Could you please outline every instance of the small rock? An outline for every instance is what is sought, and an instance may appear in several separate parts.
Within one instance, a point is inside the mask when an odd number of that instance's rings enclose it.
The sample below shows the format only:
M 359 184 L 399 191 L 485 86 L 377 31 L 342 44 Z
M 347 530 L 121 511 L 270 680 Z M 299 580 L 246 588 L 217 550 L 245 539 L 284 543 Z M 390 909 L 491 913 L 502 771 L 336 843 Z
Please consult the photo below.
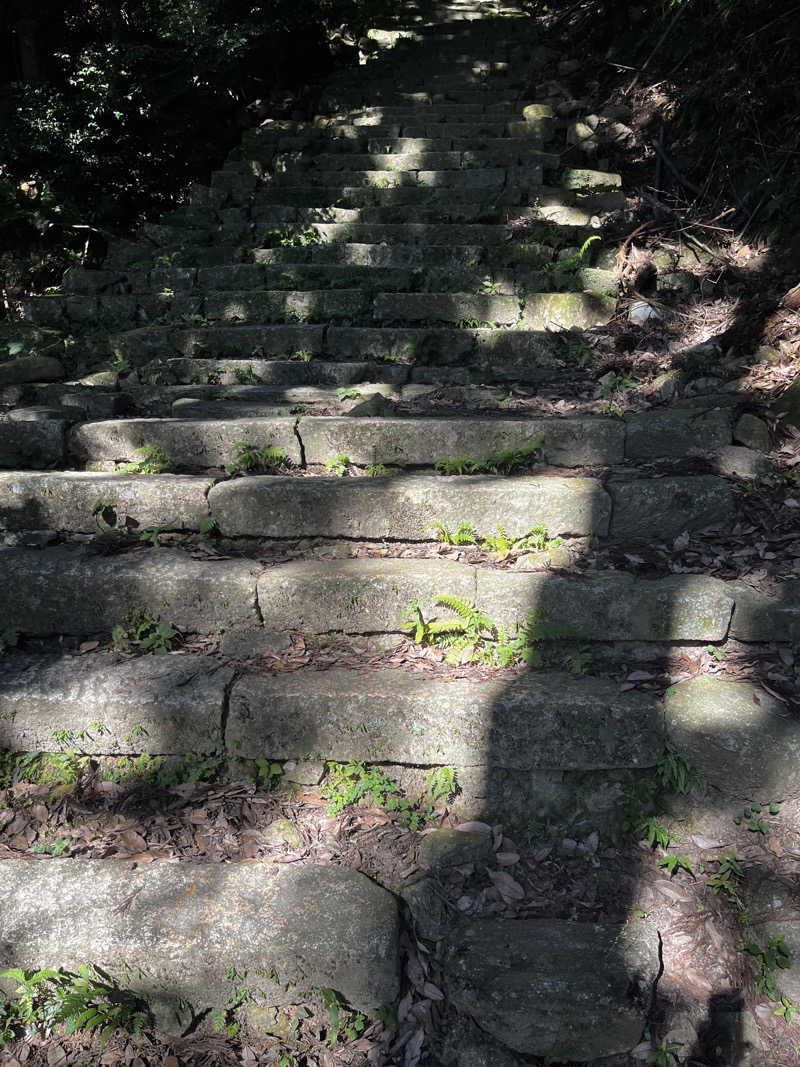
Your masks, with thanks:
M 734 426 L 733 438 L 737 443 L 760 452 L 768 452 L 770 448 L 770 440 L 769 431 L 766 423 L 755 415 L 744 413 Z
M 567 144 L 576 146 L 588 155 L 595 155 L 598 149 L 598 143 L 593 129 L 586 122 L 578 121 L 573 123 L 568 127 L 566 136 Z
M 579 72 L 583 66 L 583 62 L 578 59 L 567 59 L 559 62 L 557 68 L 559 75 L 568 75 Z
M 392 415 L 396 409 L 396 405 L 379 393 L 375 393 L 366 399 L 356 404 L 344 413 L 348 416 L 361 417 L 376 417 Z
M 646 396 L 655 399 L 667 401 L 673 399 L 677 392 L 678 387 L 680 383 L 680 372 L 676 371 L 668 371 L 656 377 L 644 391 Z
M 312 786 L 321 782 L 325 772 L 325 764 L 321 761 L 303 761 L 291 764 L 284 764 L 283 771 L 283 781 L 292 784 Z
M 761 453 L 745 447 L 731 445 L 722 447 L 712 461 L 715 469 L 720 474 L 748 479 L 756 479 L 765 476 L 771 472 L 772 466 L 768 459 Z
M 659 310 L 652 305 L 645 301 L 637 301 L 630 307 L 628 318 L 631 323 L 637 325 L 644 325 L 650 323 L 658 323 L 663 321 L 663 316 Z
M 299 847 L 302 843 L 302 836 L 296 824 L 289 819 L 279 818 L 270 823 L 262 832 L 261 838 L 266 844 L 275 845 L 284 844 L 293 848 Z
M 418 865 L 427 870 L 473 863 L 488 863 L 493 857 L 490 837 L 482 833 L 464 832 L 452 829 L 440 829 L 422 838 L 418 847 Z

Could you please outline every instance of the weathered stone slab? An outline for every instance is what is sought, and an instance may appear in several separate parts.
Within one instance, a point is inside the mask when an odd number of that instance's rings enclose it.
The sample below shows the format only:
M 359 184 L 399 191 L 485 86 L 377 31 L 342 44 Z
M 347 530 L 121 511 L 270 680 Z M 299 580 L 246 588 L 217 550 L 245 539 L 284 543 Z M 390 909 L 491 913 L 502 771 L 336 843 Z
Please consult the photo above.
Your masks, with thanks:
M 349 633 L 394 632 L 408 628 L 402 616 L 413 600 L 418 601 L 425 617 L 450 615 L 447 611 L 435 606 L 435 597 L 440 594 L 450 594 L 475 600 L 476 572 L 473 568 L 444 560 L 364 559 L 291 563 L 266 570 L 258 580 L 258 601 L 263 624 L 267 631 L 293 629 L 314 633 L 337 631 Z
M 797 642 L 800 638 L 800 580 L 793 579 L 780 583 L 774 596 L 766 596 L 741 581 L 730 584 L 736 603 L 731 628 L 731 636 L 740 641 L 776 641 Z
M 608 483 L 607 488 L 612 500 L 612 515 L 609 537 L 617 541 L 641 539 L 669 542 L 686 530 L 692 531 L 723 526 L 733 521 L 735 499 L 723 479 L 712 476 L 686 476 Z
M 211 752 L 220 746 L 225 691 L 234 672 L 208 656 L 148 656 L 125 660 L 113 653 L 91 656 L 31 657 L 5 656 L 0 681 L 0 748 L 31 752 L 73 749 L 92 754 L 123 754 L 182 755 L 188 752 Z
M 707 411 L 673 408 L 660 410 L 649 410 L 629 416 L 625 419 L 626 431 L 625 457 L 634 460 L 644 460 L 672 458 L 713 453 L 731 443 L 731 413 L 729 409 L 712 409 Z
M 502 919 L 469 922 L 451 938 L 444 963 L 444 984 L 450 1002 L 505 1045 L 521 1053 L 544 1057 L 553 1061 L 587 1061 L 628 1052 L 638 1043 L 647 1017 L 650 989 L 659 972 L 659 940 L 656 928 L 637 919 L 623 925 L 581 923 L 562 920 L 518 919 L 512 922 Z
M 481 322 L 494 322 L 506 325 L 516 322 L 520 316 L 518 300 L 514 297 L 473 295 L 468 293 L 381 293 L 374 300 L 374 316 L 377 320 L 390 321 L 443 321 L 454 324 L 461 320 L 469 319 Z
M 208 498 L 212 513 L 225 535 L 276 537 L 319 536 L 381 539 L 389 533 L 394 539 L 429 540 L 435 535 L 427 527 L 436 520 L 454 530 L 461 522 L 472 522 L 481 537 L 495 532 L 498 519 L 497 492 L 504 492 L 502 521 L 510 536 L 521 536 L 541 522 L 552 536 L 604 536 L 608 530 L 610 502 L 599 482 L 591 479 L 529 478 L 453 477 L 399 475 L 395 477 L 370 479 L 296 479 L 266 476 L 222 482 L 212 488 Z
M 201 329 L 177 330 L 170 332 L 169 339 L 173 348 L 185 356 L 195 358 L 207 356 L 213 357 L 248 358 L 256 362 L 263 362 L 264 357 L 281 356 L 291 356 L 302 351 L 314 355 L 322 353 L 324 330 L 322 326 L 302 325 L 243 325 L 234 326 L 219 326 Z
M 574 577 L 544 574 L 477 569 L 477 604 L 496 621 L 510 627 L 530 612 L 541 611 L 546 624 L 555 628 L 554 637 L 570 637 L 587 640 L 631 640 L 654 641 L 670 640 L 721 641 L 726 637 L 733 607 L 733 598 L 728 586 L 722 581 L 697 575 L 683 575 L 654 580 L 642 580 L 628 574 L 613 572 Z
M 424 420 L 407 418 L 351 419 L 339 417 L 301 418 L 297 428 L 305 449 L 306 461 L 311 464 L 323 464 L 332 454 L 345 453 L 355 465 L 405 463 L 413 465 L 433 466 L 438 461 L 467 457 L 482 459 L 508 448 L 530 445 L 540 441 L 543 458 L 552 465 L 575 466 L 620 462 L 623 456 L 624 428 L 618 420 L 588 417 L 571 419 L 548 419 L 428 418 Z
M 359 289 L 337 290 L 299 291 L 245 291 L 208 293 L 205 298 L 205 313 L 209 318 L 222 321 L 259 323 L 293 316 L 295 321 L 314 323 L 327 322 L 329 318 L 348 319 L 364 314 L 367 306 L 367 295 Z
M 565 189 L 582 194 L 588 194 L 603 191 L 621 189 L 622 185 L 621 175 L 615 173 L 584 169 L 572 169 L 566 171 L 562 178 L 562 184 Z
M 4 591 L 4 624 L 24 634 L 42 636 L 65 634 L 83 635 L 107 631 L 122 622 L 129 609 L 140 609 L 155 617 L 162 617 L 183 632 L 206 632 L 257 627 L 255 580 L 250 573 L 251 563 L 230 560 L 200 561 L 168 549 L 150 549 L 107 557 L 89 556 L 82 548 L 58 547 L 40 552 L 14 548 L 0 554 L 0 586 Z
M 299 444 L 294 432 L 296 419 L 292 417 L 275 417 L 264 419 L 244 419 L 240 420 L 140 419 L 116 420 L 84 424 L 71 430 L 68 446 L 70 454 L 79 463 L 98 461 L 133 462 L 141 459 L 136 450 L 148 445 L 157 445 L 165 453 L 171 468 L 202 469 L 223 467 L 232 461 L 236 442 L 244 441 L 259 447 L 265 445 L 277 446 L 283 449 L 293 464 L 299 464 L 301 457 Z
M 536 330 L 559 330 L 575 328 L 587 328 L 608 323 L 615 313 L 616 298 L 592 293 L 535 293 L 526 295 L 522 324 L 525 328 Z
M 706 676 L 695 678 L 672 687 L 665 696 L 665 715 L 669 738 L 722 795 L 764 801 L 776 801 L 800 794 L 800 735 L 795 716 L 789 707 L 758 686 Z
M 64 435 L 67 424 L 67 419 L 49 419 L 26 421 L 22 422 L 7 418 L 0 418 L 0 468 L 23 468 L 41 469 L 62 465 L 64 461 Z
M 73 472 L 43 473 L 16 472 L 0 475 L 0 526 L 10 530 L 53 530 L 75 532 L 97 532 L 108 525 L 92 512 L 100 498 L 110 501 L 116 515 L 116 526 L 124 526 L 126 519 L 133 520 L 138 528 L 155 526 L 180 530 L 199 530 L 202 521 L 210 515 L 206 495 L 212 483 L 209 479 L 170 475 L 136 476 Z
M 224 974 L 231 965 L 244 975 L 255 1004 L 276 1005 L 301 1001 L 311 988 L 332 988 L 356 1009 L 371 1010 L 395 1000 L 399 992 L 399 921 L 394 897 L 365 876 L 347 868 L 315 865 L 179 864 L 157 862 L 131 870 L 131 864 L 116 860 L 4 860 L 0 892 L 0 966 L 34 970 L 47 966 L 72 969 L 90 961 L 125 981 L 125 986 L 146 999 L 163 1019 L 179 998 L 189 1002 L 195 1015 L 212 1008 L 225 1009 L 234 987 Z
M 65 372 L 61 361 L 51 356 L 41 355 L 28 355 L 6 362 L 0 362 L 0 386 L 32 382 L 61 380 L 65 377 Z
M 355 356 L 362 358 L 384 358 L 388 356 L 407 359 L 435 356 L 437 362 L 457 363 L 473 349 L 474 337 L 470 331 L 459 329 L 442 329 L 426 330 L 403 328 L 394 329 L 378 328 L 338 327 L 331 325 L 326 334 L 325 345 L 326 353 L 335 358 L 351 359 Z
M 233 686 L 225 741 L 230 753 L 237 757 L 289 759 L 308 753 L 336 761 L 359 760 L 503 767 L 511 769 L 579 769 L 654 766 L 664 748 L 660 702 L 650 694 L 634 691 L 620 693 L 616 683 L 598 679 L 585 680 L 558 674 L 530 674 L 489 682 L 437 681 L 400 671 L 355 672 L 332 670 L 323 672 L 298 672 L 278 676 L 244 675 Z

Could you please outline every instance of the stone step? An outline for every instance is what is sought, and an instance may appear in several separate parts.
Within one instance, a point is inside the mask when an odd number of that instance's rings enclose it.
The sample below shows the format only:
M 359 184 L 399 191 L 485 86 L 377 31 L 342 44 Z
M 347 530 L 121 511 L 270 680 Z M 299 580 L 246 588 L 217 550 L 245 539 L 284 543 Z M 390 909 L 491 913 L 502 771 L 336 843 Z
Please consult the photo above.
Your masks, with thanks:
M 11 549 L 0 555 L 0 572 L 10 584 L 6 618 L 12 629 L 27 637 L 110 633 L 131 605 L 154 618 L 163 617 L 183 633 L 279 634 L 296 629 L 306 633 L 389 634 L 409 630 L 404 617 L 413 601 L 427 619 L 455 616 L 435 603 L 438 596 L 454 596 L 475 602 L 493 621 L 511 631 L 530 613 L 539 613 L 555 639 L 561 641 L 725 641 L 734 614 L 737 633 L 789 637 L 783 630 L 788 613 L 800 614 L 800 582 L 793 582 L 776 605 L 763 595 L 747 596 L 739 609 L 739 585 L 692 574 L 645 581 L 616 571 L 583 576 L 494 570 L 434 559 L 355 559 L 292 562 L 258 572 L 251 560 L 198 560 L 172 549 L 147 549 L 109 557 L 89 556 L 83 548 Z M 109 479 L 101 487 L 117 503 L 118 512 L 138 521 L 164 510 L 163 495 L 143 493 L 142 511 L 131 491 L 117 490 Z M 77 506 L 62 493 L 49 505 L 53 516 L 89 525 Z M 224 524 L 227 516 L 215 508 L 224 493 L 211 496 L 211 514 Z M 184 484 L 177 486 L 190 512 L 194 500 Z M 94 486 L 73 482 L 83 495 L 91 518 L 88 493 Z
M 455 384 L 495 381 L 540 381 L 542 368 L 552 367 L 563 352 L 555 334 L 540 331 L 512 329 L 329 327 L 318 348 L 295 349 L 304 358 L 288 360 L 272 355 L 259 337 L 272 327 L 247 325 L 190 330 L 147 329 L 149 362 L 140 369 L 140 378 L 153 384 L 206 383 L 230 385 L 246 379 L 261 384 L 286 385 L 317 384 L 348 385 L 363 381 L 407 381 Z M 119 352 L 136 352 L 136 345 L 145 330 L 116 336 L 112 346 Z M 61 387 L 37 386 L 37 402 L 60 402 Z M 325 354 L 325 361 L 304 357 L 313 354 Z M 185 353 L 183 360 L 174 354 Z
M 209 495 L 210 505 L 223 533 L 231 535 L 277 537 L 317 536 L 381 540 L 389 530 L 395 539 L 417 541 L 430 539 L 429 523 L 437 519 L 453 530 L 462 522 L 472 522 L 481 536 L 488 536 L 501 521 L 511 535 L 521 536 L 539 522 L 546 527 L 551 537 L 607 537 L 614 541 L 646 541 L 669 542 L 684 531 L 724 526 L 733 520 L 735 500 L 723 479 L 707 476 L 620 480 L 603 485 L 597 478 L 515 477 L 513 482 L 492 476 L 442 477 L 422 474 L 402 474 L 384 478 L 304 478 L 254 477 L 216 484 Z M 502 514 L 498 519 L 497 492 L 505 493 Z
M 506 183 L 507 171 L 503 167 L 441 170 L 414 170 L 410 171 L 369 169 L 365 170 L 347 169 L 326 170 L 321 168 L 307 169 L 298 168 L 276 173 L 273 180 L 276 185 L 298 185 L 298 179 L 327 186 L 340 182 L 348 186 L 362 186 L 393 187 L 407 185 L 415 185 L 419 187 L 450 188 L 469 188 L 487 190 L 501 190 Z
M 492 243 L 480 240 L 486 234 L 473 230 L 464 234 L 459 223 L 460 237 L 479 243 L 467 244 L 455 240 L 451 243 L 426 244 L 424 238 L 426 227 L 419 226 L 411 235 L 401 232 L 398 237 L 419 236 L 419 243 L 360 241 L 335 241 L 313 244 L 304 248 L 255 248 L 252 252 L 254 262 L 262 264 L 284 263 L 294 265 L 304 262 L 319 264 L 338 264 L 374 267 L 444 267 L 452 269 L 484 265 L 491 267 L 514 265 L 537 267 L 552 261 L 556 251 L 553 246 L 532 240 L 502 242 L 498 233 L 497 240 Z M 493 227 L 490 232 L 491 237 L 505 227 Z M 375 236 L 372 226 L 365 237 Z M 386 226 L 381 226 L 381 231 L 386 237 Z M 444 227 L 436 227 L 441 230 L 444 237 Z
M 393 894 L 353 869 L 304 862 L 284 865 L 156 862 L 147 866 L 123 861 L 63 858 L 57 861 L 4 858 L 0 894 L 0 968 L 16 967 L 26 971 L 63 967 L 75 973 L 89 961 L 131 993 L 146 1000 L 153 1027 L 159 1035 L 178 1037 L 212 1011 L 224 1011 L 234 988 L 230 979 L 231 960 L 247 982 L 246 1008 L 240 1014 L 240 1024 L 259 1033 L 258 1013 L 271 1006 L 298 1003 L 321 988 L 332 989 L 355 1009 L 370 1012 L 395 1001 L 400 991 L 399 912 Z
M 298 467 L 302 460 L 301 446 L 295 432 L 296 418 L 288 416 L 268 419 L 213 420 L 165 419 L 141 419 L 113 420 L 82 424 L 72 428 L 68 435 L 67 452 L 74 464 L 84 467 L 99 464 L 133 463 L 141 459 L 140 449 L 156 447 L 162 451 L 170 468 L 188 470 L 222 468 L 233 460 L 237 441 L 251 441 L 259 447 L 269 445 L 283 449 L 290 463 Z
M 536 524 L 544 525 L 551 537 L 599 537 L 619 541 L 670 541 L 684 531 L 723 526 L 733 520 L 734 500 L 724 480 L 711 476 L 617 479 L 602 485 L 598 478 L 539 476 L 457 476 L 403 473 L 376 478 L 255 476 L 220 482 L 209 489 L 209 478 L 167 475 L 129 476 L 111 473 L 18 471 L 0 475 L 0 524 L 10 531 L 51 528 L 68 532 L 93 532 L 100 524 L 91 511 L 102 497 L 109 498 L 120 522 L 127 515 L 143 526 L 161 525 L 173 529 L 198 529 L 210 515 L 226 536 L 277 538 L 322 537 L 379 540 L 388 536 L 405 541 L 430 541 L 434 519 L 455 530 L 461 522 L 472 522 L 480 536 L 492 536 L 499 521 L 512 537 L 521 537 Z M 249 439 L 260 445 L 266 435 L 245 437 L 245 427 L 295 421 L 248 419 L 235 421 L 131 420 L 141 434 L 133 440 L 154 440 L 140 429 L 156 422 L 172 430 L 169 447 L 197 443 L 197 426 L 220 426 L 219 436 L 196 458 L 186 458 L 187 468 L 207 461 L 231 462 L 236 441 Z M 104 441 L 114 436 L 112 423 L 81 426 L 72 432 Z M 126 445 L 115 448 L 97 445 L 97 452 L 120 452 Z M 497 493 L 505 494 L 502 510 L 498 514 Z
M 258 227 L 296 225 L 307 226 L 313 223 L 339 223 L 393 224 L 402 223 L 422 224 L 461 223 L 505 223 L 509 217 L 546 217 L 541 209 L 525 207 L 509 207 L 504 204 L 483 201 L 461 204 L 428 204 L 368 205 L 353 207 L 307 207 L 291 205 L 270 205 L 251 211 L 258 234 Z M 582 224 L 587 224 L 591 216 L 584 211 L 581 215 Z M 579 209 L 569 207 L 569 211 L 573 214 Z
M 210 752 L 221 746 L 236 759 L 298 759 L 311 751 L 328 760 L 450 765 L 459 768 L 487 766 L 511 770 L 568 769 L 580 770 L 654 766 L 661 755 L 665 738 L 661 702 L 654 694 L 637 691 L 620 692 L 618 682 L 539 672 L 478 682 L 428 679 L 423 675 L 398 671 L 299 671 L 288 675 L 242 674 L 231 684 L 233 671 L 207 656 L 142 657 L 122 662 L 111 653 L 85 657 L 16 657 L 5 664 L 0 689 L 0 745 L 22 751 L 53 750 L 53 735 L 77 737 L 82 751 L 117 755 Z

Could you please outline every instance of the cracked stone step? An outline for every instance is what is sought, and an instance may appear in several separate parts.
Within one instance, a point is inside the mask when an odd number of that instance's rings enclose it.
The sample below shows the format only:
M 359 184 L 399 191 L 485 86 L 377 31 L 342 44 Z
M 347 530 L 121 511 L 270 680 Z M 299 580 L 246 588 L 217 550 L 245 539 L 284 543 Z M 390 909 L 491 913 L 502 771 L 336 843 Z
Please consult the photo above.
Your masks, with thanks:
M 306 291 L 300 290 L 207 292 L 203 299 L 204 314 L 208 319 L 225 322 L 246 322 L 263 323 L 292 316 L 301 321 L 326 323 L 332 319 L 351 319 L 363 316 L 370 317 L 372 296 L 360 289 L 345 289 Z
M 225 386 L 226 396 L 231 387 L 247 388 L 241 382 L 256 383 L 252 386 L 295 387 L 306 385 L 328 385 L 336 387 L 353 387 L 365 382 L 380 384 L 401 385 L 408 381 L 410 368 L 406 366 L 360 362 L 311 360 L 307 362 L 249 359 L 166 358 L 140 369 L 139 378 L 145 384 L 141 387 L 129 387 L 129 392 L 137 407 L 162 410 L 163 406 L 158 403 L 160 395 L 166 397 L 168 406 L 178 396 L 169 394 L 181 383 L 194 386 L 194 392 L 179 391 L 178 395 L 205 396 L 209 387 Z M 350 357 L 352 350 L 341 355 Z
M 530 217 L 534 209 L 509 209 L 500 203 L 436 204 L 428 203 L 424 206 L 406 204 L 382 206 L 305 208 L 288 205 L 262 208 L 252 213 L 257 224 L 268 226 L 273 223 L 307 225 L 316 222 L 343 224 L 353 223 L 378 224 L 410 223 L 415 224 L 469 223 L 498 224 L 504 222 L 509 215 L 524 217 Z M 584 213 L 580 213 L 581 219 L 590 218 Z
M 512 630 L 528 613 L 542 611 L 545 622 L 554 628 L 553 639 L 600 641 L 722 641 L 726 637 L 734 603 L 729 585 L 719 580 L 690 575 L 648 581 L 612 572 L 580 577 L 487 570 L 441 560 L 378 559 L 295 562 L 266 570 L 258 580 L 259 610 L 266 630 L 277 632 L 286 627 L 313 633 L 342 632 L 355 634 L 398 632 L 409 628 L 403 617 L 412 601 L 418 603 L 425 617 L 448 618 L 452 613 L 434 603 L 437 595 L 452 595 L 472 600 L 496 622 Z
M 243 675 L 233 685 L 226 729 L 226 750 L 242 758 L 256 758 L 266 751 L 279 760 L 298 752 L 322 753 L 336 761 L 359 760 L 517 769 L 601 769 L 654 766 L 664 749 L 662 703 L 652 694 L 636 691 L 621 692 L 614 682 L 538 672 L 487 682 L 441 681 L 390 669 L 371 672 L 334 669 L 323 672 L 299 671 L 278 676 Z
M 419 244 L 395 243 L 382 243 L 368 240 L 343 243 L 318 244 L 303 250 L 283 248 L 253 249 L 253 259 L 256 264 L 281 264 L 294 265 L 305 263 L 398 268 L 417 267 L 475 267 L 481 265 L 492 267 L 520 264 L 535 266 L 552 262 L 554 254 L 553 247 L 534 240 L 504 243 L 499 240 L 491 245 L 471 244 L 455 241 L 451 244 L 426 245 L 423 240 Z M 472 231 L 464 236 L 478 240 L 481 234 Z M 423 238 L 425 227 L 420 225 L 416 232 Z M 492 226 L 492 235 L 502 228 Z
M 455 245 L 470 245 L 476 247 L 487 245 L 504 245 L 508 239 L 507 227 L 498 225 L 458 224 L 427 225 L 421 224 L 332 224 L 316 223 L 311 226 L 319 235 L 321 240 L 328 242 L 343 242 L 374 245 L 384 243 L 402 245 L 442 245 L 451 247 Z M 468 174 L 478 172 L 462 172 Z
M 338 181 L 347 186 L 374 186 L 387 188 L 406 185 L 436 188 L 465 188 L 500 191 L 506 183 L 507 169 L 495 167 L 487 168 L 440 170 L 383 170 L 371 169 L 363 170 L 347 169 L 325 170 L 321 169 L 307 170 L 294 170 L 275 173 L 274 180 L 276 187 L 282 184 L 297 185 L 299 177 L 312 184 L 318 183 L 322 186 L 331 186 Z
M 68 421 L 54 412 L 32 410 L 28 412 L 17 410 L 0 417 L 0 468 L 26 468 L 39 469 L 59 466 L 64 464 L 65 436 Z
M 706 476 L 620 482 L 606 491 L 598 480 L 586 478 L 516 477 L 512 480 L 485 476 L 445 478 L 424 474 L 400 475 L 390 478 L 346 479 L 257 476 L 219 483 L 209 492 L 209 503 L 223 533 L 230 536 L 298 537 L 305 536 L 381 539 L 390 531 L 395 540 L 430 541 L 429 523 L 437 519 L 453 530 L 462 522 L 472 522 L 481 537 L 496 532 L 498 491 L 505 495 L 501 520 L 511 536 L 521 536 L 537 524 L 545 525 L 551 537 L 608 537 L 615 542 L 670 541 L 684 530 L 698 530 L 733 522 L 734 509 L 731 491 L 722 479 Z
M 196 655 L 123 657 L 117 653 L 99 653 L 88 656 L 33 656 L 17 653 L 4 657 L 0 683 L 0 749 L 36 752 L 78 747 L 83 753 L 114 755 L 184 755 L 189 752 L 209 752 L 221 747 L 223 714 L 227 692 L 235 671 L 210 657 Z
M 666 723 L 671 738 L 712 787 L 723 795 L 747 799 L 779 800 L 796 795 L 800 789 L 800 741 L 794 720 L 785 703 L 758 685 L 728 680 L 722 677 L 700 676 L 670 688 L 664 698 Z M 800 602 L 795 589 L 794 598 L 796 608 Z M 774 638 L 779 625 L 772 628 Z
M 252 325 L 184 328 L 164 326 L 159 327 L 147 326 L 111 335 L 110 347 L 113 354 L 128 361 L 132 367 L 139 367 L 154 359 L 159 359 L 176 354 L 194 357 L 214 355 L 265 360 L 270 357 L 306 360 L 323 352 L 325 330 L 321 325 L 260 324 Z
M 252 631 L 259 628 L 252 561 L 233 560 L 197 561 L 183 553 L 164 548 L 150 553 L 130 552 L 111 557 L 92 556 L 83 546 L 59 546 L 42 550 L 10 549 L 0 554 L 0 573 L 6 594 L 6 625 L 30 636 L 84 635 L 110 632 L 133 609 L 167 620 L 182 632 Z
M 624 459 L 624 425 L 620 420 L 589 417 L 562 419 L 536 418 L 516 419 L 460 418 L 360 418 L 318 416 L 300 419 L 298 430 L 304 446 L 306 463 L 323 464 L 332 455 L 344 452 L 358 466 L 378 463 L 432 466 L 437 462 L 465 456 L 482 459 L 506 449 L 540 445 L 545 463 L 561 466 L 612 465 Z
M 379 321 L 389 322 L 400 321 L 409 322 L 420 321 L 424 322 L 441 321 L 452 323 L 462 320 L 477 320 L 474 324 L 492 322 L 501 325 L 511 325 L 520 319 L 520 300 L 515 296 L 486 296 L 457 293 L 380 293 L 375 296 L 372 307 L 373 318 Z
M 380 539 L 390 533 L 393 538 L 414 541 L 431 539 L 429 524 L 435 519 L 454 529 L 462 521 L 472 521 L 482 536 L 494 533 L 497 521 L 497 493 L 507 490 L 509 483 L 501 478 L 482 476 L 444 479 L 433 475 L 401 475 L 386 479 L 350 479 L 255 477 L 220 483 L 209 492 L 209 504 L 224 535 L 276 537 L 313 536 Z M 502 521 L 512 536 L 521 536 L 539 522 L 545 525 L 551 536 L 606 535 L 610 517 L 610 501 L 599 482 L 590 479 L 530 478 L 514 478 L 513 493 L 504 498 Z
M 155 445 L 163 451 L 170 466 L 187 470 L 223 467 L 232 460 L 235 444 L 240 441 L 252 442 L 257 447 L 268 445 L 282 448 L 293 465 L 301 464 L 301 449 L 295 430 L 296 418 L 288 416 L 266 419 L 214 420 L 166 419 L 143 419 L 113 420 L 83 424 L 72 428 L 68 438 L 68 453 L 76 464 L 86 466 L 100 462 L 135 462 L 143 458 L 136 450 Z
M 210 514 L 206 496 L 214 482 L 210 479 L 166 474 L 150 476 L 80 472 L 35 473 L 27 471 L 0 474 L 0 527 L 8 531 L 33 530 L 49 530 L 88 533 L 97 533 L 109 524 L 93 513 L 98 500 L 108 501 L 104 508 L 113 507 L 115 525 L 124 526 L 127 518 L 138 528 L 156 527 L 172 530 L 199 531 Z
M 731 489 L 723 479 L 709 474 L 690 477 L 665 477 L 624 482 L 609 482 L 606 487 L 612 502 L 612 516 L 609 532 L 610 539 L 621 542 L 652 541 L 670 543 L 685 530 L 726 529 L 735 521 L 735 500 Z
M 63 967 L 75 971 L 89 960 L 149 1002 L 157 1032 L 179 1035 L 208 1010 L 226 1008 L 233 988 L 226 974 L 232 961 L 244 973 L 258 1007 L 300 1002 L 313 989 L 332 988 L 355 1009 L 370 1012 L 395 1001 L 400 991 L 399 914 L 393 895 L 365 876 L 349 868 L 301 863 L 282 866 L 202 863 L 154 863 L 131 870 L 132 864 L 117 860 L 4 860 L 0 887 L 0 967 L 35 971 L 44 967 Z
M 445 948 L 442 977 L 449 1001 L 504 1045 L 524 1055 L 582 1062 L 627 1054 L 637 1043 L 646 1024 L 653 986 L 660 973 L 660 937 L 654 925 L 636 918 L 624 925 L 535 918 L 516 920 L 491 919 L 465 922 Z M 587 972 L 587 960 L 598 961 Z

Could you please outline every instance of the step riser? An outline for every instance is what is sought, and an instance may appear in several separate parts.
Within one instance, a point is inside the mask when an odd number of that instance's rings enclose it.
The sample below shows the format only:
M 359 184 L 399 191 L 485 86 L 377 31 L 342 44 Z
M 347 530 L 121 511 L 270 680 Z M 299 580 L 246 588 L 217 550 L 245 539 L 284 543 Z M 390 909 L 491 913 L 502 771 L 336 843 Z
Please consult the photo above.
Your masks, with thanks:
M 299 478 L 257 475 L 216 484 L 207 494 L 208 512 L 202 510 L 207 481 L 199 477 L 194 485 L 175 476 L 140 476 L 133 482 L 123 477 L 75 472 L 61 476 L 14 473 L 0 475 L 0 521 L 8 530 L 53 528 L 71 532 L 90 532 L 98 526 L 91 509 L 100 496 L 109 496 L 119 516 L 128 515 L 142 526 L 164 525 L 172 529 L 195 529 L 207 514 L 215 519 L 223 535 L 236 537 L 297 538 L 308 536 L 376 540 L 386 537 L 408 541 L 430 541 L 434 535 L 429 525 L 437 520 L 453 531 L 461 522 L 472 522 L 481 538 L 493 534 L 500 522 L 511 537 L 521 537 L 536 524 L 543 524 L 551 537 L 599 537 L 622 542 L 638 539 L 668 541 L 683 531 L 723 526 L 733 518 L 733 499 L 724 481 L 711 476 L 664 478 L 655 483 L 639 480 L 610 484 L 606 490 L 596 479 L 518 476 L 510 480 L 489 476 L 442 477 L 424 474 L 373 478 Z M 233 444 L 244 437 L 228 430 L 232 442 L 213 442 L 226 461 L 233 459 Z M 498 515 L 497 492 L 512 490 Z M 193 426 L 191 420 L 172 421 L 176 438 L 181 427 Z M 168 513 L 163 523 L 150 521 Z
M 31 970 L 61 966 L 75 973 L 89 961 L 127 990 L 145 999 L 165 1034 L 180 1034 L 195 1016 L 223 1009 L 231 997 L 230 960 L 247 976 L 248 999 L 265 1006 L 296 1003 L 308 996 L 312 988 L 334 988 L 356 1009 L 371 1011 L 399 996 L 399 915 L 392 895 L 356 871 L 310 864 L 287 865 L 153 864 L 149 867 L 119 862 L 63 859 L 56 863 L 5 860 L 0 895 L 0 966 Z M 311 925 L 320 929 L 309 947 Z

